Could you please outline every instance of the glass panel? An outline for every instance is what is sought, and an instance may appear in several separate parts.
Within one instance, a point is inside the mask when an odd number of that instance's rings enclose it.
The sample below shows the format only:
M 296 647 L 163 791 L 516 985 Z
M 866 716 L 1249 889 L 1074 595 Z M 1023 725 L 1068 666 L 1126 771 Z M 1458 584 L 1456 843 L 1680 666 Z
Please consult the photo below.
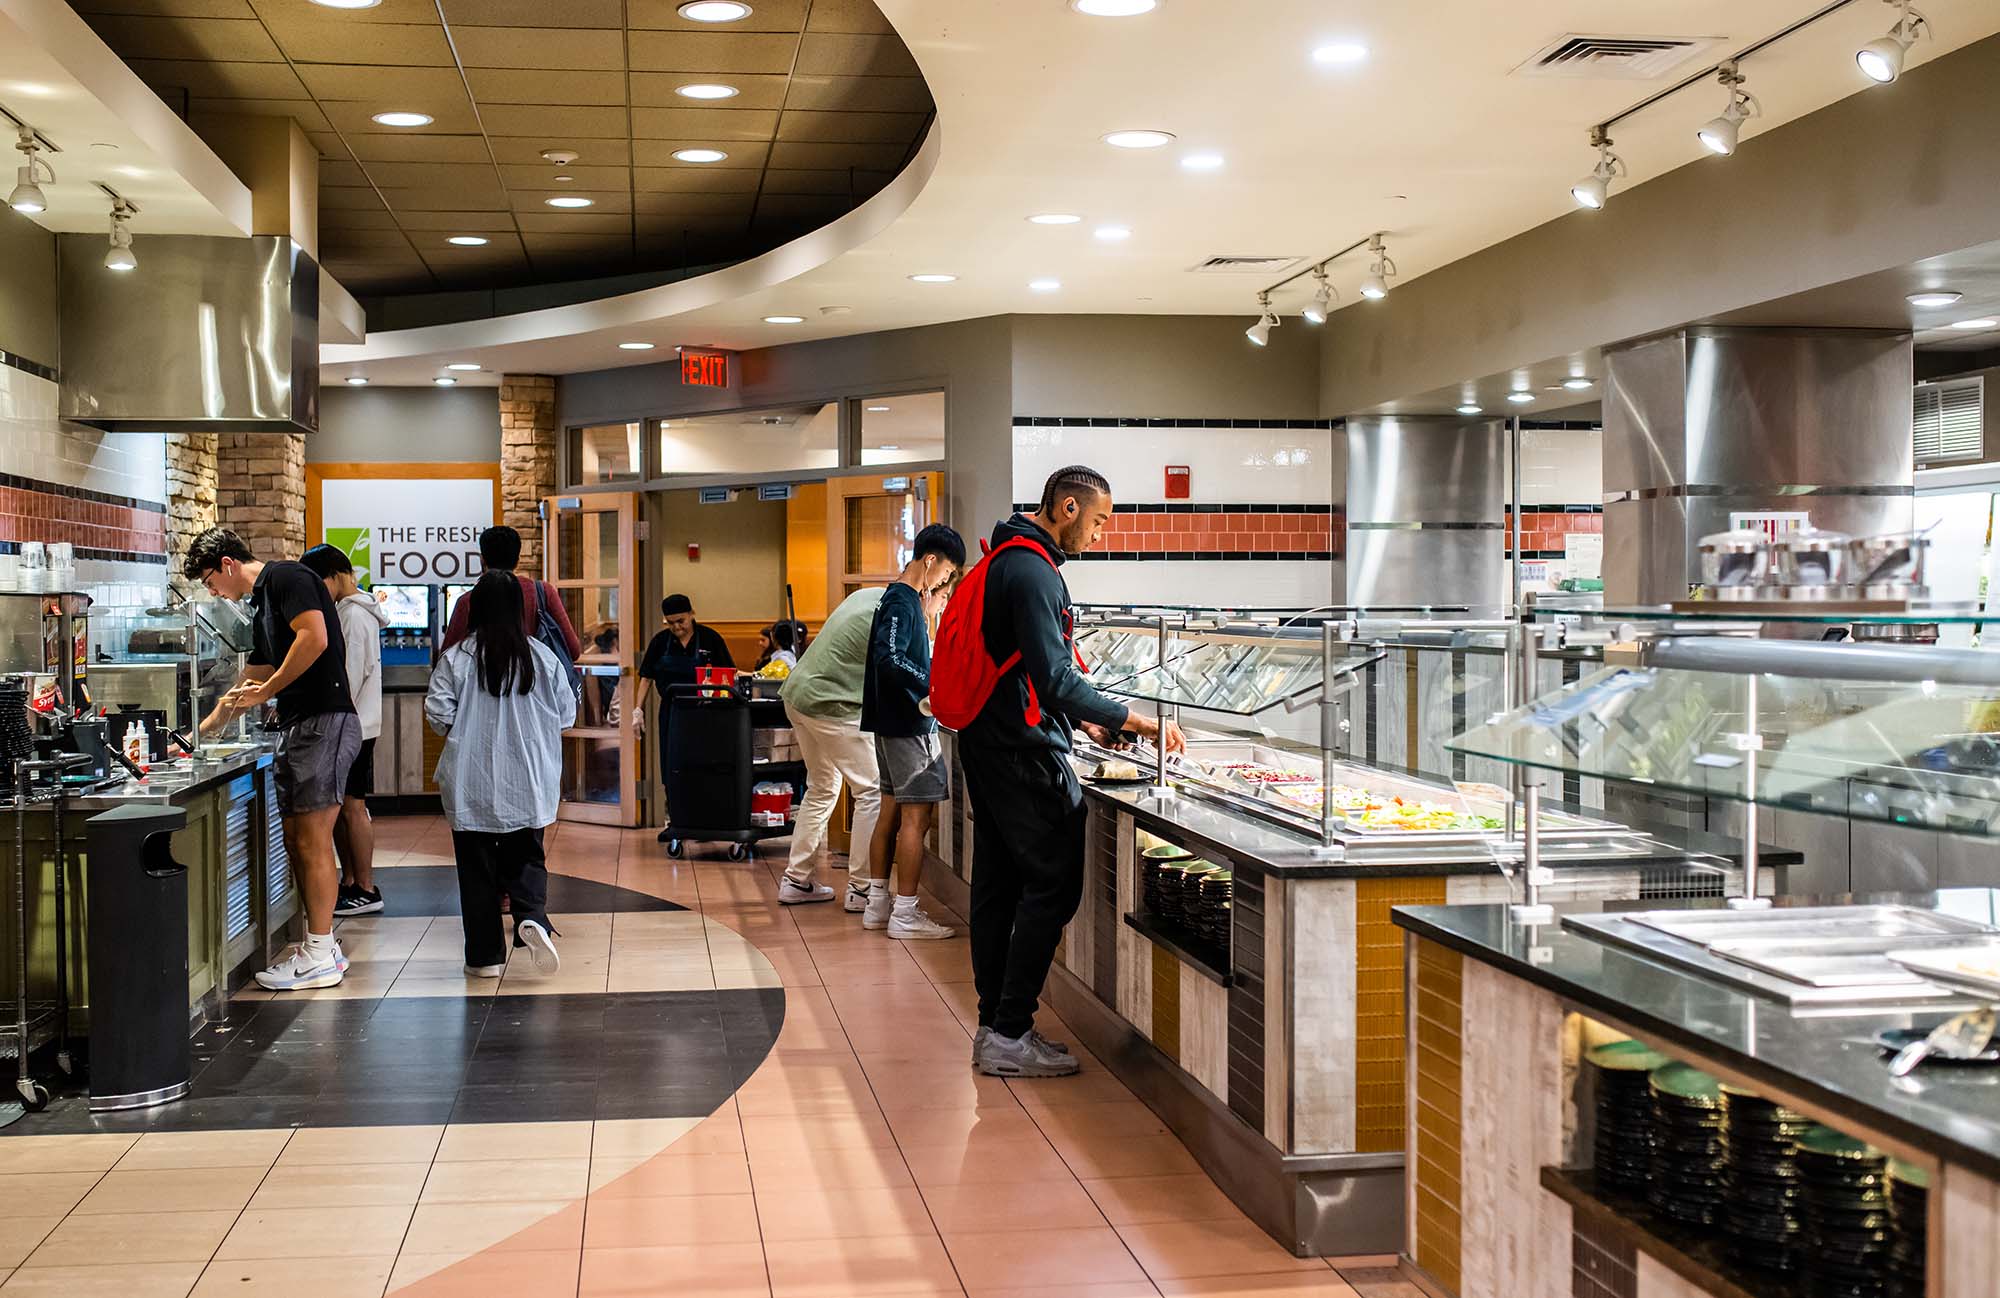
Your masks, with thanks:
M 562 799 L 569 802 L 616 806 L 621 801 L 621 774 L 623 758 L 618 737 L 614 735 L 603 736 L 566 734 L 563 739 Z
M 616 623 L 619 618 L 619 591 L 615 585 L 581 587 L 563 587 L 559 590 L 572 626 L 581 637 L 590 638 L 603 635 L 603 623 Z
M 1738 801 L 1748 801 L 1746 761 L 1755 756 L 1757 803 L 1972 834 L 2000 835 L 2000 689 L 1968 685 L 1830 680 L 1655 668 L 1604 668 L 1495 721 L 1473 728 L 1450 745 L 1456 752 Z M 1755 680 L 1761 753 L 1742 744 L 1750 683 Z
M 630 701 L 628 689 L 630 682 L 621 682 L 618 666 L 609 664 L 593 665 L 585 663 L 582 667 L 584 690 L 577 721 L 577 728 L 616 728 Z
M 1911 601 L 1888 607 L 1889 602 L 1841 601 L 1792 603 L 1760 601 L 1745 604 L 1717 601 L 1705 607 L 1675 606 L 1617 606 L 1587 611 L 1606 620 L 1717 622 L 1843 625 L 1968 624 L 1996 620 L 1992 609 L 1982 610 L 1973 602 L 1937 602 Z
M 826 403 L 759 411 L 749 411 L 657 421 L 658 471 L 663 476 L 728 473 L 761 473 L 838 467 L 838 404 Z
M 641 424 L 634 422 L 571 429 L 569 433 L 569 466 L 572 485 L 589 485 L 640 480 L 641 476 Z
M 861 465 L 871 465 L 943 460 L 945 453 L 945 400 L 943 392 L 928 392 L 890 397 L 866 398 L 860 402 Z
M 1317 635 L 1309 640 L 1252 640 L 1198 635 L 1194 639 L 1169 633 L 1165 667 L 1159 664 L 1157 642 L 1150 644 L 1151 654 L 1134 654 L 1138 660 L 1152 662 L 1128 678 L 1101 686 L 1115 696 L 1250 715 L 1315 691 L 1323 678 L 1322 650 Z
M 894 496 L 866 496 L 849 498 L 846 503 L 846 573 L 898 574 L 909 561 L 915 536 L 916 501 L 913 494 Z
M 614 580 L 618 579 L 621 553 L 620 514 L 614 510 L 565 510 L 558 513 L 557 534 L 557 579 L 562 580 Z

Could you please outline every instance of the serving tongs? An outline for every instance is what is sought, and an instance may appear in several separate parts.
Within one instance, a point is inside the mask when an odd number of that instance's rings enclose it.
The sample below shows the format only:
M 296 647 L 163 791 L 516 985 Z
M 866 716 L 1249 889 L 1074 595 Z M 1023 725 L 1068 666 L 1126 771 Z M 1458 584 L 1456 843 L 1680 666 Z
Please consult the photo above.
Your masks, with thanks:
M 1891 1077 L 1902 1078 L 1931 1056 L 1955 1060 L 1973 1059 L 1982 1054 L 1990 1045 L 1996 1029 L 1996 1013 L 1994 1007 L 1988 1006 L 1959 1014 L 1941 1023 L 1925 1037 L 1899 1050 L 1890 1062 L 1889 1069 Z

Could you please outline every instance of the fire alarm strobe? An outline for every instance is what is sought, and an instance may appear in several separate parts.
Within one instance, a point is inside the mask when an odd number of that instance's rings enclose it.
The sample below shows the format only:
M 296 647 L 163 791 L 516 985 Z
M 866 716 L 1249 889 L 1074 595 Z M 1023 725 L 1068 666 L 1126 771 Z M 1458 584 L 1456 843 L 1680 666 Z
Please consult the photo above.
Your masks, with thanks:
M 1165 469 L 1165 479 L 1164 483 L 1165 499 L 1189 499 L 1191 482 L 1191 471 L 1189 466 L 1179 465 L 1167 465 Z

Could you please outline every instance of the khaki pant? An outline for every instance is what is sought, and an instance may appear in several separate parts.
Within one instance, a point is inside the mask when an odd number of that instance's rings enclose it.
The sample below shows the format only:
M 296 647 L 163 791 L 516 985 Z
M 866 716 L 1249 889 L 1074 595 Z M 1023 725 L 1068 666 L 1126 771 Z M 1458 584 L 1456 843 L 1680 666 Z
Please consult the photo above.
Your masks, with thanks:
M 808 883 L 815 877 L 815 860 L 825 844 L 828 826 L 844 783 L 851 791 L 854 809 L 851 837 L 850 879 L 866 880 L 868 849 L 880 811 L 879 778 L 873 736 L 859 730 L 858 720 L 828 720 L 793 714 L 793 730 L 808 770 L 807 789 L 796 818 L 787 873 L 795 882 Z

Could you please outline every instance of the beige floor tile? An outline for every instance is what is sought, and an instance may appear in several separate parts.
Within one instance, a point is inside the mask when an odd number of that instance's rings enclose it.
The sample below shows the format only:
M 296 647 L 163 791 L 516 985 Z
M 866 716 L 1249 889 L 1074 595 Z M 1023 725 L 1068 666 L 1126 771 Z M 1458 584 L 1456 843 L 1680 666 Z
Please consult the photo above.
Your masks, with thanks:
M 15 1271 L 0 1290 L 10 1298 L 186 1298 L 204 1271 L 202 1261 L 168 1263 L 158 1262 L 31 1268 Z
M 1135 1282 L 1147 1277 L 1115 1231 L 1101 1227 L 946 1235 L 943 1239 L 963 1283 L 968 1287 L 1028 1287 L 1057 1284 Z
M 20 1265 L 62 1221 L 62 1217 L 54 1215 L 26 1214 L 20 1216 L 0 1215 L 0 1267 L 13 1268 Z
M 540 1159 L 590 1158 L 593 1147 L 593 1123 L 586 1121 L 536 1123 L 456 1124 L 446 1129 L 435 1156 L 437 1162 Z
M 584 1251 L 578 1289 L 579 1298 L 766 1298 L 772 1291 L 767 1277 L 764 1247 L 760 1244 L 597 1249 Z
M 968 1298 L 1158 1298 L 1159 1292 L 1151 1282 L 1142 1280 L 1120 1283 L 1067 1285 L 1021 1288 L 968 1288 Z
M 293 1133 L 290 1129 L 267 1130 L 171 1132 L 148 1132 L 117 1163 L 119 1171 L 181 1168 L 268 1167 L 279 1157 Z
M 848 1298 L 852 1295 L 897 1294 L 955 1294 L 963 1292 L 942 1242 L 934 1235 L 850 1237 L 794 1242 L 769 1254 L 770 1275 L 773 1298 Z
M 957 1234 L 984 1233 L 1003 1227 L 1010 1230 L 1044 1230 L 1106 1227 L 1106 1220 L 1090 1197 L 1072 1178 L 1050 1181 L 932 1185 L 922 1191 L 937 1230 L 947 1237 Z
M 749 1195 L 712 1195 L 688 1198 L 602 1198 L 593 1200 L 585 1210 L 584 1245 L 586 1249 L 758 1243 L 762 1238 L 759 1223 L 760 1203 Z M 784 1219 L 786 1238 L 797 1237 L 793 1220 Z
M 250 1209 L 412 1205 L 416 1204 L 430 1168 L 420 1163 L 393 1164 L 355 1164 L 286 1168 L 266 1178 L 249 1202 Z
M 581 1247 L 585 1205 L 568 1201 L 551 1200 L 532 1202 L 496 1202 L 473 1204 L 420 1204 L 411 1220 L 402 1250 L 417 1253 L 532 1252 Z
M 607 1197 L 679 1197 L 695 1195 L 751 1193 L 752 1186 L 748 1162 L 740 1152 L 719 1154 L 663 1155 L 648 1159 L 611 1159 L 593 1160 L 590 1171 L 590 1193 L 592 1200 Z
M 860 1237 L 935 1234 L 937 1229 L 921 1193 L 913 1188 L 873 1188 L 860 1195 L 841 1188 L 777 1188 L 759 1191 L 755 1197 L 760 1218 L 773 1224 L 773 1233 L 788 1241 L 831 1238 L 844 1235 Z
M 341 1207 L 335 1208 L 246 1210 L 228 1233 L 216 1255 L 219 1260 L 273 1259 L 302 1256 L 378 1257 L 392 1254 L 400 1247 L 413 1211 L 409 1205 Z
M 390 1292 L 413 1298 L 490 1298 L 507 1293 L 545 1298 L 576 1293 L 581 1255 L 576 1248 L 535 1252 L 482 1253 L 467 1257 L 455 1252 L 417 1253 L 405 1250 L 398 1258 L 390 1283 Z
M 395 1262 L 394 1255 L 304 1259 L 256 1259 L 217 1261 L 207 1267 L 193 1291 L 194 1298 L 292 1298 L 306 1292 L 317 1298 L 382 1298 Z
M 711 1131 L 705 1119 L 689 1118 L 603 1120 L 595 1122 L 589 1153 L 593 1160 L 647 1158 L 694 1139 L 694 1133 L 701 1129 L 709 1139 L 716 1139 L 716 1133 L 733 1130 L 737 1122 L 732 1114 L 727 1128 L 719 1124 Z M 733 1148 L 741 1149 L 741 1138 L 738 1132 Z
M 441 1125 L 352 1128 L 300 1128 L 280 1155 L 277 1166 L 406 1163 L 431 1163 L 445 1128 Z
M 1275 1274 L 1290 1271 L 1315 1271 L 1323 1278 L 1333 1278 L 1322 1258 L 1296 1258 L 1253 1223 L 1240 1217 L 1233 1220 L 1164 1222 L 1118 1226 L 1117 1230 L 1151 1278 L 1159 1280 Z
M 99 1171 L 109 1170 L 139 1140 L 135 1135 L 79 1134 L 42 1136 L 34 1135 L 11 1136 L 0 1140 L 0 1174 Z
M 12 1175 L 0 1175 L 0 1205 L 31 1210 L 37 1215 L 62 1216 L 71 1211 L 98 1182 L 103 1174 L 95 1172 L 67 1172 Z M 0 1266 L 11 1267 L 13 1262 L 0 1260 Z
M 591 1161 L 586 1158 L 556 1158 L 552 1159 L 498 1159 L 434 1163 L 420 1196 L 423 1203 L 463 1203 L 520 1201 L 550 1199 L 580 1200 L 587 1194 Z
M 53 1229 L 22 1265 L 29 1267 L 90 1266 L 112 1258 L 134 1263 L 207 1262 L 238 1219 L 236 1211 L 165 1212 L 70 1216 Z
M 158 1170 L 126 1171 L 121 1168 L 110 1171 L 74 1209 L 79 1215 L 153 1212 L 168 1204 L 180 1211 L 239 1210 L 246 1205 L 267 1173 L 264 1167 L 187 1168 Z
M 1170 1298 L 1359 1298 L 1354 1289 L 1328 1270 L 1308 1270 L 1299 1271 L 1185 1279 L 1164 1278 L 1155 1280 L 1160 1292 Z M 1409 1290 L 1410 1295 L 1421 1295 L 1413 1285 Z

